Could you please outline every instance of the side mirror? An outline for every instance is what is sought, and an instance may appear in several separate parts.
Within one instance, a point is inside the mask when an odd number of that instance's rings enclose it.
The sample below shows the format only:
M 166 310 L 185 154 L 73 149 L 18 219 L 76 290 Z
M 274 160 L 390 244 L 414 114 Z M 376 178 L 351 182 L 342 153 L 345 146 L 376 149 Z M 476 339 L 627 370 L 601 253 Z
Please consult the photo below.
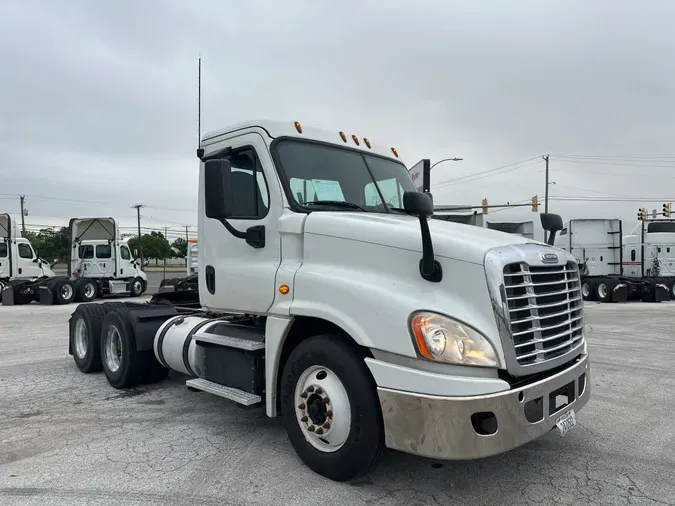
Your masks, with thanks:
M 403 197 L 403 205 L 407 214 L 418 217 L 428 217 L 433 215 L 433 200 L 428 194 L 414 191 L 405 191 Z
M 547 244 L 552 245 L 554 244 L 555 238 L 557 232 L 563 229 L 563 221 L 560 215 L 553 213 L 541 213 L 540 217 L 542 228 L 549 233 L 548 237 Z
M 208 218 L 223 220 L 232 215 L 231 208 L 232 197 L 231 188 L 231 165 L 228 160 L 220 159 L 215 159 L 211 160 L 207 160 L 204 165 L 205 175 L 205 213 Z
M 149 261 L 147 260 L 146 259 L 143 263 L 142 267 L 144 268 L 148 266 L 149 265 Z
M 38 263 L 39 261 L 39 257 L 37 257 L 33 259 L 32 262 L 34 263 Z

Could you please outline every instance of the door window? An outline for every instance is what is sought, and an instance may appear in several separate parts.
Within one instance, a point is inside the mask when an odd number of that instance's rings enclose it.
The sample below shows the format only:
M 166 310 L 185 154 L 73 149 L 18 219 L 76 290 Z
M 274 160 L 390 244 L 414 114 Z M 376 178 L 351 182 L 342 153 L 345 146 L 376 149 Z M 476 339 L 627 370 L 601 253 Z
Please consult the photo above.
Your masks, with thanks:
M 268 188 L 260 161 L 253 147 L 244 147 L 222 158 L 230 161 L 231 167 L 232 219 L 262 219 L 268 214 L 269 202 L 269 195 Z
M 33 251 L 30 245 L 24 243 L 20 243 L 18 246 L 18 251 L 20 258 L 27 259 L 33 259 L 34 256 Z
M 92 245 L 81 245 L 78 250 L 79 258 L 82 259 L 90 259 L 94 258 L 94 249 Z
M 120 254 L 122 259 L 125 260 L 129 260 L 131 259 L 131 255 L 129 249 L 125 246 L 121 246 L 120 249 Z

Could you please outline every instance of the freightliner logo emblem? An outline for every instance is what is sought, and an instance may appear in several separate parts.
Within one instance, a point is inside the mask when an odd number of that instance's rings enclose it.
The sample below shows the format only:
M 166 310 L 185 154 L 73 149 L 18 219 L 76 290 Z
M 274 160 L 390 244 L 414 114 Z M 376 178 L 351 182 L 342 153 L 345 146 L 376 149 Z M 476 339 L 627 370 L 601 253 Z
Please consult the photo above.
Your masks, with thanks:
M 553 253 L 543 253 L 541 256 L 542 261 L 545 263 L 555 263 L 559 260 L 557 254 Z

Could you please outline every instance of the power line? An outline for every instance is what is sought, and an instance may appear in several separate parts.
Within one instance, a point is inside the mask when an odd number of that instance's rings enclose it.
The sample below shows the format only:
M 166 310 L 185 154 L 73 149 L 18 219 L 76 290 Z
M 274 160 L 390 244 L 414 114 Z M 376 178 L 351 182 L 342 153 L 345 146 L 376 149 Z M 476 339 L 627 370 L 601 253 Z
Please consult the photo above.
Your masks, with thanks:
M 551 197 L 551 200 L 577 202 L 667 202 L 674 201 L 675 197 L 666 197 L 662 198 L 644 197 L 618 198 L 611 199 L 607 198 L 582 197 L 566 196 L 558 196 L 556 197 Z
M 671 161 L 675 161 L 675 156 L 634 156 L 612 155 L 588 155 L 566 154 L 551 154 L 551 156 L 558 157 L 592 159 L 626 160 L 658 160 L 663 159 Z
M 487 170 L 476 173 L 463 176 L 454 179 L 442 181 L 433 185 L 434 190 L 440 188 L 453 184 L 460 184 L 490 176 L 497 175 L 516 170 L 539 163 L 539 155 L 528 159 Z
M 646 168 L 675 168 L 675 160 L 670 160 L 666 161 L 671 165 L 667 165 L 659 164 L 661 165 L 637 163 L 618 163 L 607 160 L 596 160 L 568 159 L 557 157 L 554 158 L 559 162 L 564 163 L 586 164 L 593 165 L 603 165 Z

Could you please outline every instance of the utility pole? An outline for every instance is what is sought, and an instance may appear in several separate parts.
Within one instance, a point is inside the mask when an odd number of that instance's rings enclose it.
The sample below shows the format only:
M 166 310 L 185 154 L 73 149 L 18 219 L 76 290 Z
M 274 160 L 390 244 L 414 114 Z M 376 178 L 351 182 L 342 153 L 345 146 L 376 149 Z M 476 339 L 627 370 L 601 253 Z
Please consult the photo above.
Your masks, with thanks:
M 541 157 L 545 160 L 545 185 L 546 183 L 545 192 L 545 213 L 548 213 L 549 191 L 549 156 L 548 154 L 544 156 Z
M 137 204 L 131 207 L 137 209 L 137 213 L 138 238 L 139 249 L 141 265 L 142 267 L 144 262 L 142 243 L 141 238 L 141 227 L 140 223 L 141 217 L 140 212 L 141 208 L 146 206 L 142 204 Z
M 22 228 L 22 237 L 26 237 L 25 218 L 25 211 L 24 207 L 25 199 L 25 195 L 20 195 L 21 218 Z
M 189 242 L 189 233 L 188 231 L 189 225 L 185 225 L 185 238 L 186 242 Z

